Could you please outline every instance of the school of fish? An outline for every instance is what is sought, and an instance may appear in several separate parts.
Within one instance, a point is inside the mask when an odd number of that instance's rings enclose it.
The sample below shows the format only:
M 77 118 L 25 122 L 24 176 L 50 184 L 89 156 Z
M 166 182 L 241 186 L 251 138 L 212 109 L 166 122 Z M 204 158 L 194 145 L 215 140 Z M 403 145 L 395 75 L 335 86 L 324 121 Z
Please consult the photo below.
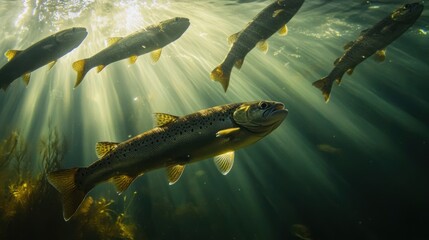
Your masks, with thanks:
M 115 184 L 118 193 L 125 191 L 136 178 L 152 170 L 165 168 L 169 185 L 178 181 L 187 164 L 213 157 L 215 165 L 220 172 L 225 175 L 231 170 L 234 160 L 234 151 L 257 142 L 279 127 L 289 113 L 282 102 L 259 101 L 236 103 L 212 107 L 181 117 L 163 113 L 155 113 L 156 126 L 152 129 L 123 142 L 100 142 L 96 144 L 96 153 L 99 159 L 89 166 L 58 170 L 47 174 L 48 181 L 60 193 L 63 205 L 63 217 L 67 221 L 74 215 L 90 190 L 100 183 L 110 180 Z M 340 83 L 344 73 L 351 74 L 356 66 L 374 54 L 378 62 L 385 59 L 386 47 L 410 28 L 422 14 L 423 6 L 421 2 L 403 4 L 372 27 L 361 32 L 357 39 L 345 45 L 344 54 L 335 61 L 333 70 L 325 77 L 313 83 L 315 87 L 321 90 L 326 102 L 330 99 L 331 90 L 334 82 Z M 277 32 L 283 37 L 288 31 L 286 25 L 300 9 L 305 0 L 276 0 L 258 13 L 252 21 L 240 31 L 231 35 L 227 40 L 231 46 L 225 58 L 210 74 L 211 79 L 220 83 L 224 91 L 228 90 L 233 66 L 240 70 L 247 54 L 255 47 L 266 53 L 269 49 L 267 39 Z M 132 65 L 139 56 L 149 52 L 154 63 L 159 60 L 162 48 L 175 41 L 183 35 L 191 24 L 188 18 L 175 17 L 147 27 L 126 37 L 113 37 L 108 40 L 108 47 L 92 56 L 75 62 L 71 65 L 77 73 L 75 87 L 79 86 L 88 71 L 96 66 L 99 73 L 109 64 L 128 58 Z M 9 61 L 0 70 L 0 88 L 5 91 L 14 80 L 22 76 L 24 81 L 28 86 L 31 72 L 49 63 L 50 69 L 56 61 L 80 45 L 88 34 L 85 28 L 76 27 L 64 30 L 45 38 L 23 50 L 9 50 L 5 54 Z

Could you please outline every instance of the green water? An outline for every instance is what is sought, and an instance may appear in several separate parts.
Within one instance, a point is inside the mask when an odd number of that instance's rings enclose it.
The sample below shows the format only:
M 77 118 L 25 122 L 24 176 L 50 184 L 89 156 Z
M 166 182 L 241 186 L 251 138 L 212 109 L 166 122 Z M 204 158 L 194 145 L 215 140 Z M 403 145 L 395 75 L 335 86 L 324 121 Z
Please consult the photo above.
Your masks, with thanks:
M 424 10 L 423 14 L 411 28 L 387 48 L 387 60 L 381 64 L 369 59 L 358 65 L 351 76 L 345 75 L 341 85 L 333 87 L 330 103 L 325 104 L 321 93 L 310 84 L 332 71 L 334 60 L 343 53 L 342 46 L 359 35 L 360 31 L 373 25 L 400 5 L 403 1 L 338 1 L 307 0 L 297 14 L 288 24 L 288 36 L 273 35 L 268 41 L 270 48 L 266 54 L 255 49 L 248 54 L 241 70 L 233 69 L 228 93 L 224 93 L 220 84 L 210 80 L 209 72 L 224 59 L 229 47 L 225 38 L 243 28 L 269 1 L 82 1 L 0 1 L 0 53 L 12 49 L 22 49 L 43 38 L 65 28 L 79 26 L 87 28 L 88 36 L 79 47 L 59 60 L 49 72 L 46 66 L 35 71 L 28 87 L 19 78 L 4 92 L 0 92 L 0 139 L 6 139 L 12 131 L 17 131 L 27 147 L 27 161 L 32 161 L 31 170 L 35 176 L 42 171 L 40 139 L 50 142 L 49 133 L 55 130 L 67 145 L 62 167 L 86 166 L 96 160 L 94 148 L 96 141 L 120 142 L 152 128 L 152 112 L 163 112 L 181 116 L 213 106 L 236 102 L 267 99 L 284 102 L 290 113 L 281 126 L 260 142 L 236 152 L 236 160 L 232 171 L 225 177 L 218 172 L 211 159 L 190 165 L 176 184 L 169 187 L 164 170 L 150 172 L 137 179 L 123 195 L 117 196 L 113 185 L 108 183 L 96 187 L 90 194 L 95 199 L 104 197 L 115 202 L 108 207 L 113 219 L 125 211 L 128 223 L 135 225 L 134 238 L 140 239 L 300 239 L 293 226 L 300 223 L 310 230 L 312 239 L 428 239 L 429 207 L 428 169 L 429 117 L 428 10 Z M 91 56 L 105 47 L 104 42 L 110 36 L 125 36 L 146 26 L 176 16 L 190 18 L 191 25 L 181 38 L 164 48 L 160 60 L 154 65 L 148 55 L 140 56 L 136 63 L 130 66 L 126 60 L 109 65 L 101 73 L 91 70 L 78 88 L 73 89 L 76 74 L 71 66 L 74 61 Z M 57 193 L 48 196 L 53 207 L 43 201 L 26 210 L 19 220 L 0 228 L 0 239 L 35 237 L 74 239 L 80 230 L 76 221 L 64 223 Z M 4 192 L 9 192 L 7 177 L 0 177 L 5 184 Z M 51 213 L 45 217 L 33 214 L 34 211 Z M 89 235 L 79 235 L 83 239 L 97 238 Z M 120 239 L 126 236 L 110 236 L 106 239 Z M 6 58 L 0 58 L 0 67 L 6 63 Z M 53 231 L 47 236 L 43 229 Z M 15 172 L 10 166 L 11 178 Z

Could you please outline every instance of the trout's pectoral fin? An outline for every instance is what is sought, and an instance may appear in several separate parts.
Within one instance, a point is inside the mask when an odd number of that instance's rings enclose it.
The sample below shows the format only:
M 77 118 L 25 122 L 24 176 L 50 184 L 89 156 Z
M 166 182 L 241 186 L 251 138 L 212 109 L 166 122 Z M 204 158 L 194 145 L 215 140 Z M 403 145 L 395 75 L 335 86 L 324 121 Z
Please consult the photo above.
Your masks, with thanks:
M 27 73 L 22 76 L 24 82 L 27 87 L 28 85 L 31 77 L 31 73 Z
M 230 128 L 218 131 L 216 134 L 216 137 L 221 138 L 219 137 L 224 138 L 230 138 L 235 136 L 240 133 L 240 128 L 238 127 L 236 128 Z
M 137 55 L 134 55 L 129 58 L 129 63 L 132 64 L 133 64 L 137 61 L 138 57 Z
M 110 38 L 109 38 L 106 40 L 107 46 L 110 46 L 116 43 L 120 40 L 124 38 L 122 37 L 112 37 Z
M 51 62 L 48 64 L 48 70 L 51 70 L 54 65 L 56 64 L 57 60 L 55 60 Z
M 4 55 L 5 55 L 8 60 L 8 61 L 12 61 L 11 60 L 22 52 L 21 50 L 10 50 L 6 51 Z
M 114 184 L 117 190 L 117 193 L 120 194 L 124 192 L 131 184 L 136 178 L 137 176 L 120 175 L 112 178 Z
M 119 144 L 120 143 L 108 142 L 97 142 L 96 145 L 96 154 L 99 159 L 100 159 L 106 155 L 108 153 L 116 148 Z
M 268 52 L 269 46 L 266 40 L 264 40 L 266 39 L 259 41 L 256 46 L 257 46 L 258 49 L 263 52 L 266 53 Z
M 169 185 L 172 185 L 178 181 L 182 174 L 184 170 L 185 166 L 186 165 L 175 165 L 167 167 L 167 174 Z
M 280 36 L 286 36 L 288 33 L 288 29 L 286 25 L 285 25 L 278 30 L 280 31 L 278 31 Z
M 214 157 L 214 162 L 218 170 L 224 175 L 228 174 L 232 168 L 234 161 L 234 151 L 231 151 Z
M 105 65 L 98 65 L 97 68 L 97 73 L 100 73 L 105 67 Z
M 154 115 L 155 127 L 160 127 L 169 123 L 174 122 L 180 117 L 172 115 L 164 113 L 155 113 Z
M 273 18 L 277 17 L 280 13 L 284 11 L 284 9 L 279 9 L 274 11 L 272 16 Z
M 242 65 L 243 65 L 244 59 L 239 59 L 235 61 L 234 66 L 235 67 L 238 69 L 241 69 Z
M 383 49 L 381 50 L 376 51 L 375 55 L 374 53 L 374 60 L 378 62 L 382 62 L 385 61 L 386 55 L 386 49 Z
M 154 51 L 152 51 L 150 55 L 152 60 L 154 63 L 158 61 L 160 58 L 162 52 L 162 48 L 161 48 L 159 49 L 158 49 Z
M 236 32 L 238 33 L 235 33 L 229 36 L 227 39 L 228 44 L 231 45 L 235 43 L 241 32 Z
M 343 49 L 346 50 L 347 50 L 353 46 L 354 42 L 355 41 L 352 41 L 348 42 L 348 43 L 344 45 Z

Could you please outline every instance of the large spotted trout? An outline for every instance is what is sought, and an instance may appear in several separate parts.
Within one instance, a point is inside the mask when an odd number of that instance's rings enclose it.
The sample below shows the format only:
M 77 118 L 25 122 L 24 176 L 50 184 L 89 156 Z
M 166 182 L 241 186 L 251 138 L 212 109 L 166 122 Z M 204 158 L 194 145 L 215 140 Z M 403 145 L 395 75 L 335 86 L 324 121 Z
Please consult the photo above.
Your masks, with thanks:
M 221 64 L 212 71 L 210 76 L 212 80 L 220 82 L 225 92 L 227 91 L 233 66 L 234 66 L 238 69 L 241 69 L 246 55 L 256 46 L 262 51 L 266 53 L 268 50 L 268 46 L 267 39 L 271 37 L 277 30 L 282 36 L 287 34 L 287 28 L 285 24 L 294 16 L 303 4 L 304 0 L 277 0 L 264 9 L 241 31 L 234 34 L 227 38 L 231 47 L 226 57 Z
M 55 171 L 48 174 L 48 180 L 60 193 L 62 198 L 64 219 L 69 220 L 77 210 L 88 192 L 99 183 L 112 179 L 119 193 L 124 192 L 136 178 L 144 173 L 160 168 L 166 168 L 169 184 L 173 184 L 179 179 L 187 164 L 213 157 L 215 164 L 221 173 L 225 175 L 231 170 L 234 159 L 234 151 L 254 143 L 263 138 L 279 126 L 288 114 L 283 103 L 268 101 L 238 103 L 214 107 L 181 117 L 160 113 L 155 114 L 157 127 L 150 130 L 121 143 L 101 142 L 96 144 L 96 152 L 99 160 L 87 167 L 75 168 Z
M 328 76 L 314 82 L 313 85 L 322 91 L 325 101 L 328 102 L 330 97 L 331 90 L 334 80 L 339 84 L 345 72 L 351 75 L 355 67 L 372 55 L 374 55 L 376 61 L 384 61 L 385 57 L 385 51 L 386 47 L 405 32 L 409 28 L 413 25 L 420 16 L 424 8 L 422 3 L 412 3 L 410 4 L 406 4 L 398 8 L 371 28 L 362 31 L 359 37 L 354 41 L 349 42 L 344 46 L 345 52 L 343 55 L 334 62 L 335 67 Z
M 80 45 L 87 35 L 87 32 L 85 28 L 71 28 L 56 33 L 43 39 L 23 50 L 8 50 L 5 54 L 9 62 L 4 65 L 0 70 L 0 88 L 4 90 L 16 79 L 22 76 L 25 83 L 27 86 L 29 84 L 31 72 L 45 65 L 50 64 L 49 69 L 53 66 L 57 60 L 71 51 Z
M 102 50 L 93 56 L 89 58 L 79 60 L 73 63 L 73 68 L 77 73 L 77 77 L 75 87 L 79 85 L 89 70 L 97 66 L 97 72 L 101 72 L 108 64 L 128 58 L 131 64 L 135 63 L 138 57 L 139 56 L 147 53 L 151 53 L 151 57 L 154 62 L 157 62 L 161 56 L 162 48 L 178 39 L 186 31 L 190 24 L 189 19 L 185 18 L 175 17 L 147 27 L 142 30 L 136 32 L 125 37 L 113 37 L 108 39 L 108 47 Z

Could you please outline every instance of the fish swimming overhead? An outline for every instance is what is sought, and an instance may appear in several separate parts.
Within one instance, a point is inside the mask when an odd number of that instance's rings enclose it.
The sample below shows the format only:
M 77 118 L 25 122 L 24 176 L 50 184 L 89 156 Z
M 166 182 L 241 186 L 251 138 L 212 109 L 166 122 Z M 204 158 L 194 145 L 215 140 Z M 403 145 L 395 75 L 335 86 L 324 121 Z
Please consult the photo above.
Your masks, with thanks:
M 189 19 L 185 18 L 176 17 L 147 27 L 140 31 L 134 33 L 125 37 L 115 37 L 108 39 L 108 47 L 89 58 L 80 60 L 73 63 L 74 70 L 77 71 L 77 79 L 74 87 L 76 88 L 81 82 L 88 71 L 97 66 L 97 72 L 103 71 L 104 67 L 111 63 L 128 58 L 131 64 L 135 63 L 138 57 L 139 56 L 151 52 L 151 57 L 154 62 L 158 61 L 160 57 L 162 48 L 176 40 L 186 31 L 190 24 Z
M 49 173 L 47 177 L 49 182 L 60 192 L 63 204 L 63 216 L 66 221 L 72 217 L 79 207 L 88 192 L 99 183 L 112 179 L 119 193 L 125 191 L 135 178 L 149 171 L 160 168 L 166 168 L 169 185 L 174 184 L 180 177 L 187 164 L 213 157 L 215 164 L 221 173 L 225 175 L 231 170 L 234 159 L 234 151 L 254 143 L 266 136 L 279 126 L 288 114 L 283 103 L 268 101 L 256 101 L 218 106 L 199 111 L 195 113 L 181 117 L 160 113 L 155 114 L 157 127 L 150 130 L 121 143 L 99 142 L 96 146 L 96 150 L 99 160 L 87 167 L 61 170 Z
M 4 65 L 0 70 L 0 88 L 6 90 L 10 83 L 12 83 L 17 78 L 22 76 L 27 86 L 30 79 L 30 73 L 35 70 L 51 62 L 50 67 L 51 69 L 57 60 L 68 53 L 72 50 L 80 45 L 87 35 L 87 32 L 85 28 L 71 28 L 56 33 L 43 39 L 24 50 L 8 50 L 5 54 L 9 62 Z
M 228 37 L 228 41 L 231 47 L 226 57 L 221 64 L 214 69 L 211 73 L 210 76 L 212 80 L 220 82 L 225 92 L 227 91 L 233 66 L 234 66 L 238 69 L 241 69 L 245 56 L 256 46 L 263 52 L 268 52 L 268 44 L 266 40 L 278 31 L 280 35 L 286 35 L 287 33 L 286 23 L 294 16 L 303 4 L 304 0 L 278 0 L 269 5 L 258 14 L 243 30 Z
M 313 83 L 314 86 L 321 90 L 325 100 L 327 103 L 329 100 L 333 82 L 336 81 L 339 85 L 343 76 L 346 72 L 351 75 L 355 67 L 372 55 L 375 55 L 377 61 L 384 61 L 385 55 L 386 47 L 405 32 L 409 28 L 413 25 L 420 16 L 424 8 L 422 3 L 410 3 L 402 6 L 395 10 L 390 14 L 372 27 L 362 31 L 359 37 L 354 41 L 349 42 L 344 47 L 345 53 L 333 63 L 335 66 L 329 75 Z

